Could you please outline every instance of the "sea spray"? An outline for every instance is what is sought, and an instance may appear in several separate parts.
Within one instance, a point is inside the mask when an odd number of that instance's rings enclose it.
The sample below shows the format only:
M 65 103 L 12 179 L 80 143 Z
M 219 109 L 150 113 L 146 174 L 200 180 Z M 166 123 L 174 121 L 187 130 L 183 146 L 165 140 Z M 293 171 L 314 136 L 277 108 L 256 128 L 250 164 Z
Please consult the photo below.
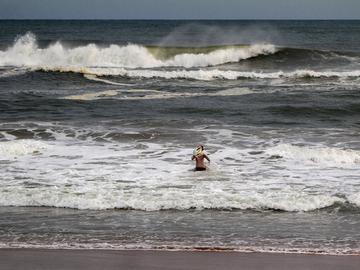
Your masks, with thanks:
M 62 69 L 98 67 L 139 68 L 166 67 L 170 66 L 189 67 L 203 67 L 235 62 L 260 55 L 276 53 L 276 49 L 274 45 L 268 44 L 256 44 L 247 46 L 231 47 L 219 47 L 219 49 L 206 53 L 185 53 L 174 55 L 172 58 L 164 60 L 158 59 L 144 45 L 131 44 L 123 46 L 112 44 L 104 48 L 100 48 L 94 44 L 72 48 L 67 48 L 59 41 L 44 48 L 40 48 L 37 43 L 36 38 L 32 33 L 28 33 L 16 40 L 15 44 L 4 51 L 0 51 L 0 66 L 21 66 L 41 69 Z

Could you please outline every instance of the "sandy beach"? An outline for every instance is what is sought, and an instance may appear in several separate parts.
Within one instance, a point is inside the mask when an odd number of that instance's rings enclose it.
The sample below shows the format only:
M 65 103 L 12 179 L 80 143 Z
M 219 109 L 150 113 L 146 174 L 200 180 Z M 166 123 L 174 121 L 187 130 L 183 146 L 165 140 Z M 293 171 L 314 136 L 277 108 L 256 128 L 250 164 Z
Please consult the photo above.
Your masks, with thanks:
M 191 269 L 206 269 L 210 270 L 215 269 L 269 269 L 313 270 L 323 270 L 347 269 L 345 270 L 359 269 L 360 263 L 360 256 L 340 256 L 318 255 L 291 254 L 250 253 L 228 252 L 201 252 L 179 251 L 121 251 L 99 250 L 53 250 L 31 249 L 0 249 L 0 270 L 6 270 L 15 269 L 19 270 L 24 269 L 86 269 L 90 270 L 95 269 L 166 269 L 170 270 Z

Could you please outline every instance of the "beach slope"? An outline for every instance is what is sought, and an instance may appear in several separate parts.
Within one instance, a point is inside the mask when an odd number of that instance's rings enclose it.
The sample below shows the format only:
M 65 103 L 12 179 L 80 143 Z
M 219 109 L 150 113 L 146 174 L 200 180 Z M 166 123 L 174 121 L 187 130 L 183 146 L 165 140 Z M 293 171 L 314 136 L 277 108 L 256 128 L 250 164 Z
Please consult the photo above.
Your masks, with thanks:
M 250 253 L 228 252 L 202 252 L 180 251 L 121 251 L 99 250 L 52 250 L 30 249 L 0 249 L 0 270 L 14 269 L 18 270 L 25 269 L 36 269 L 40 270 L 45 269 L 85 269 L 89 270 L 96 269 L 144 269 L 148 270 L 157 269 L 177 270 L 184 269 L 208 270 L 223 269 L 245 269 L 249 270 L 268 269 L 280 270 L 282 269 L 301 270 L 305 269 L 310 270 L 332 270 L 345 269 L 350 270 L 354 269 L 358 270 L 360 266 L 360 256 L 340 256 L 318 255 L 288 254 Z

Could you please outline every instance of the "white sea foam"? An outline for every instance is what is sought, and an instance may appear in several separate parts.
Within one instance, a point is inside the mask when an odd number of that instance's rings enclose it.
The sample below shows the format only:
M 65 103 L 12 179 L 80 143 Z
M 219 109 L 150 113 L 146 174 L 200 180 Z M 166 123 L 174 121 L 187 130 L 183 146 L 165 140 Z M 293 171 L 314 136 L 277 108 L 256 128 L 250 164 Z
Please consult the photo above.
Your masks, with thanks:
M 95 100 L 101 98 L 106 98 L 110 97 L 115 96 L 119 93 L 118 92 L 114 90 L 108 90 L 106 91 L 85 93 L 77 95 L 72 95 L 63 97 L 63 99 L 78 100 Z
M 156 185 L 147 185 L 131 189 L 131 185 L 125 190 L 118 190 L 113 186 L 102 183 L 96 183 L 96 186 L 88 182 L 87 186 L 81 186 L 68 188 L 57 186 L 27 189 L 21 188 L 11 188 L 7 187 L 7 192 L 0 191 L 0 205 L 23 206 L 41 206 L 64 207 L 80 209 L 96 209 L 96 210 L 117 208 L 122 209 L 133 209 L 149 211 L 154 211 L 168 209 L 184 210 L 193 208 L 198 209 L 274 209 L 288 211 L 310 211 L 330 206 L 338 202 L 344 202 L 344 200 L 338 197 L 324 194 L 312 195 L 293 190 L 279 190 L 269 191 L 265 193 L 254 192 L 250 193 L 240 193 L 224 192 L 218 184 L 211 183 L 210 187 L 206 187 L 204 183 L 196 184 L 189 190 L 184 190 L 171 186 L 162 189 L 160 183 Z
M 142 100 L 161 99 L 184 98 L 196 97 L 205 96 L 238 96 L 250 94 L 255 93 L 247 88 L 240 88 L 233 88 L 214 92 L 198 92 L 194 93 L 186 92 L 171 92 L 146 89 L 117 90 L 110 90 L 98 92 L 89 92 L 76 95 L 71 95 L 60 98 L 62 99 L 79 100 L 90 101 L 88 100 L 106 99 L 110 98 L 114 99 L 123 100 Z M 131 96 L 128 94 L 141 94 Z
M 48 147 L 49 146 L 44 143 L 39 141 L 31 140 L 13 140 L 15 141 L 10 141 L 0 142 L 0 155 L 1 155 L 0 159 L 4 158 L 5 157 L 16 157 L 25 155 L 34 154 L 40 153 L 40 152 Z
M 356 193 L 355 193 L 348 196 L 349 203 L 350 202 L 354 204 L 359 207 L 360 207 L 360 192 Z
M 267 153 L 272 156 L 279 156 L 288 159 L 295 160 L 300 162 L 304 161 L 314 163 L 322 163 L 330 165 L 351 165 L 360 164 L 360 152 L 355 150 L 347 149 L 343 149 L 327 147 L 319 147 L 299 146 L 288 144 L 281 144 L 274 147 L 267 149 Z
M 272 54 L 276 52 L 275 46 L 268 44 L 256 44 L 248 47 L 242 48 L 237 48 L 221 49 L 205 54 L 183 54 L 177 55 L 172 59 L 165 61 L 165 66 L 169 66 L 197 67 L 212 66 L 226 63 L 237 62 L 241 60 L 246 59 L 260 55 L 268 54 Z
M 331 206 L 336 203 L 340 202 L 344 202 L 344 200 L 338 197 L 325 194 L 314 195 L 310 195 L 299 191 L 285 190 L 287 191 L 274 192 L 270 192 L 263 198 L 259 198 L 259 205 L 262 207 L 255 207 L 258 208 L 266 208 L 282 210 L 287 211 L 310 211 L 327 207 Z
M 212 243 L 204 245 L 190 245 L 181 243 L 177 244 L 171 243 L 162 244 L 158 245 L 146 243 L 143 241 L 140 243 L 123 243 L 122 241 L 110 242 L 85 242 L 77 242 L 55 241 L 51 241 L 51 243 L 46 243 L 34 240 L 30 243 L 27 241 L 22 241 L 0 242 L 0 248 L 13 249 L 21 248 L 32 249 L 46 249 L 81 250 L 127 250 L 125 251 L 133 250 L 137 251 L 141 250 L 152 251 L 166 250 L 171 251 L 211 251 L 213 252 L 217 250 L 222 252 L 226 251 L 246 253 L 258 253 L 287 254 L 332 255 L 336 256 L 341 255 L 357 255 L 360 253 L 360 249 L 356 248 L 337 248 L 327 246 L 323 246 L 320 248 L 297 248 L 292 245 L 289 247 L 281 247 L 250 245 L 243 245 L 229 246 L 224 244 L 224 246 L 213 246 Z
M 345 78 L 352 77 L 359 77 L 360 75 L 360 70 L 334 71 L 324 71 L 304 70 L 295 70 L 297 71 L 286 73 L 281 73 L 280 77 L 299 78 L 303 78 L 308 77 L 313 78 L 317 78 L 326 77 L 324 78 L 337 77 Z
M 161 60 L 152 55 L 146 47 L 140 45 L 132 44 L 123 46 L 115 45 L 111 45 L 105 48 L 100 48 L 94 44 L 73 48 L 67 48 L 60 42 L 50 45 L 46 48 L 39 48 L 34 34 L 28 33 L 17 40 L 11 47 L 4 51 L 0 51 L 0 66 L 22 66 L 47 70 L 58 70 L 74 68 L 99 67 L 147 68 L 172 66 L 191 67 L 200 67 L 217 65 L 232 62 L 237 62 L 243 59 L 247 59 L 259 55 L 276 53 L 275 47 L 270 44 L 256 44 L 244 47 L 219 49 L 209 53 L 203 54 L 193 54 L 189 53 L 176 55 L 168 60 Z
M 297 146 L 284 143 L 269 147 L 269 139 L 251 136 L 242 130 L 234 130 L 224 126 L 220 129 L 198 126 L 190 132 L 206 133 L 206 144 L 210 151 L 209 155 L 212 161 L 208 171 L 200 173 L 192 171 L 193 164 L 190 160 L 192 149 L 187 142 L 183 144 L 178 142 L 162 141 L 158 130 L 149 130 L 147 136 L 141 136 L 142 129 L 103 130 L 92 127 L 88 129 L 56 126 L 48 128 L 55 140 L 46 143 L 33 140 L 14 140 L 0 143 L 0 152 L 2 161 L 10 161 L 11 166 L 0 167 L 1 179 L 6 185 L 0 185 L 0 205 L 65 207 L 81 209 L 100 209 L 127 208 L 151 211 L 166 209 L 275 209 L 287 211 L 312 211 L 348 201 L 359 206 L 358 169 L 358 152 L 333 147 Z M 118 131 L 127 140 L 119 142 L 116 138 Z M 182 129 L 170 130 L 166 132 L 188 132 Z M 272 159 L 271 156 L 282 156 L 282 159 Z M 242 145 L 236 147 L 233 143 Z
M 104 48 L 99 47 L 94 44 L 73 48 L 67 48 L 60 41 L 45 48 L 39 48 L 33 34 L 29 33 L 19 38 L 10 48 L 0 51 L 0 66 L 12 66 L 26 68 L 19 71 L 11 72 L 2 76 L 11 76 L 23 73 L 27 70 L 38 70 L 83 73 L 89 79 L 117 85 L 125 85 L 121 83 L 112 82 L 102 78 L 94 77 L 93 75 L 101 76 L 106 75 L 148 78 L 163 78 L 168 79 L 181 78 L 199 80 L 212 80 L 216 79 L 235 80 L 240 78 L 267 79 L 292 78 L 321 78 L 338 77 L 343 78 L 360 77 L 360 70 L 353 70 L 339 71 L 325 70 L 319 71 L 302 69 L 289 72 L 282 71 L 272 72 L 241 71 L 212 69 L 204 69 L 154 70 L 148 69 L 174 66 L 185 68 L 197 68 L 220 65 L 225 63 L 236 62 L 261 55 L 272 54 L 278 50 L 272 44 L 254 44 L 249 46 L 221 48 L 208 53 L 182 53 L 165 60 L 158 59 L 144 46 L 132 44 L 122 46 L 114 44 Z
M 84 74 L 84 77 L 88 79 L 89 80 L 91 80 L 105 83 L 106 84 L 115 85 L 124 86 L 128 86 L 131 84 L 128 84 L 116 82 L 109 80 L 97 77 L 96 75 L 90 74 Z
M 360 70 L 344 71 L 325 71 L 303 70 L 298 70 L 290 72 L 279 71 L 277 72 L 266 72 L 244 71 L 225 70 L 215 69 L 204 69 L 188 70 L 184 69 L 178 70 L 164 70 L 136 69 L 114 68 L 83 68 L 85 67 L 78 68 L 74 67 L 62 68 L 55 68 L 42 68 L 47 71 L 72 72 L 90 74 L 100 76 L 120 76 L 134 78 L 153 78 L 176 79 L 188 79 L 209 81 L 217 79 L 228 80 L 235 80 L 244 78 L 247 79 L 276 79 L 287 78 L 291 79 L 304 78 L 329 78 L 334 77 L 343 78 L 360 77 Z

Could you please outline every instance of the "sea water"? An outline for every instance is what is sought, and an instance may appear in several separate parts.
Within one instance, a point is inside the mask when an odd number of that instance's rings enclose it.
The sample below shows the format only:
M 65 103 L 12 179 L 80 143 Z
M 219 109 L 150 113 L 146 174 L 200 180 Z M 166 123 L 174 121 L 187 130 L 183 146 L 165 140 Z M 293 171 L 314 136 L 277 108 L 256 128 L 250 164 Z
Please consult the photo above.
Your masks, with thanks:
M 0 247 L 97 248 L 122 249 L 135 248 L 196 249 L 216 248 L 249 251 L 309 252 L 339 254 L 354 254 L 360 252 L 360 91 L 360 21 L 0 21 Z M 197 144 L 203 144 L 211 161 L 206 172 L 194 172 L 190 156 Z

